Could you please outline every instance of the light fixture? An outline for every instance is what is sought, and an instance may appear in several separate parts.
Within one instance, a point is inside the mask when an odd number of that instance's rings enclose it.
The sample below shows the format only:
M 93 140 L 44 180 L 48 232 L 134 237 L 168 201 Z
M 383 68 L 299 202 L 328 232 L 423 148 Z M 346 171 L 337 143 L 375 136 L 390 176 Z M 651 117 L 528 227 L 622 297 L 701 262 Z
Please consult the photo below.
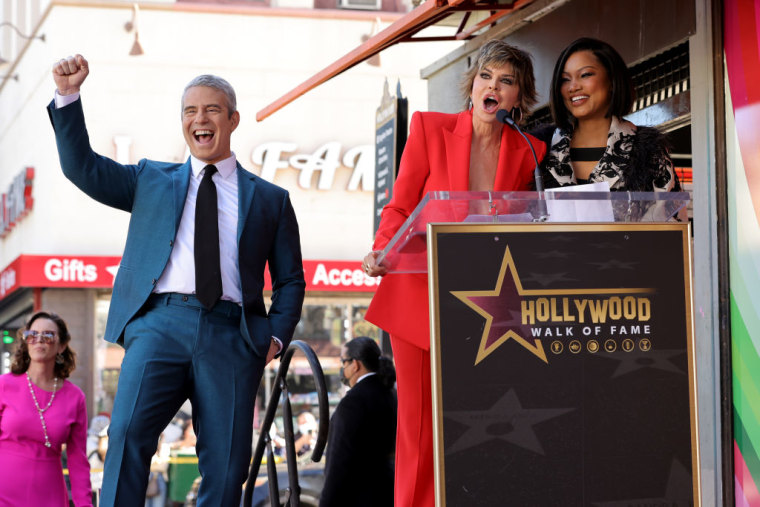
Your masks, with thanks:
M 19 37 L 29 40 L 38 39 L 45 43 L 46 39 L 45 34 L 38 35 L 34 36 L 24 34 L 12 23 L 8 21 L 3 21 L 5 22 L 0 22 L 0 28 L 6 26 L 14 30 Z M 11 62 L 0 55 L 0 66 L 3 66 Z
M 129 53 L 129 55 L 134 56 L 141 55 L 144 53 L 140 43 L 139 40 L 139 36 L 137 31 L 135 31 L 135 39 L 132 47 Z
M 380 26 L 381 22 L 379 18 L 380 17 L 376 17 L 373 23 L 369 34 L 363 34 L 361 38 L 362 44 L 368 40 L 377 34 L 380 30 Z M 367 59 L 366 62 L 369 65 L 378 67 L 381 66 L 380 56 L 378 51 L 378 53 Z
M 138 21 L 139 9 L 138 5 L 135 3 L 132 7 L 132 20 L 125 23 L 124 28 L 128 33 L 134 30 L 135 35 L 135 39 L 131 49 L 129 53 L 130 56 L 136 56 L 144 54 L 142 47 L 139 41 Z
M 6 26 L 14 30 L 20 37 L 28 40 L 31 39 L 38 39 L 45 43 L 46 38 L 45 34 L 33 36 L 23 34 L 14 24 L 8 21 L 3 21 L 5 22 L 0 22 L 0 27 Z

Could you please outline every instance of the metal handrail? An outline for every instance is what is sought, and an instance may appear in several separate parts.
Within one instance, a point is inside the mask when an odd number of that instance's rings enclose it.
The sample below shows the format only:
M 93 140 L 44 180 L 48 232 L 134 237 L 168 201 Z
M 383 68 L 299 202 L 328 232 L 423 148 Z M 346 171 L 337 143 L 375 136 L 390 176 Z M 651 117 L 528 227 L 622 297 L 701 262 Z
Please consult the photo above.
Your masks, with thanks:
M 311 456 L 312 461 L 317 462 L 321 459 L 327 440 L 329 424 L 329 407 L 325 379 L 321 366 L 315 353 L 308 344 L 299 340 L 293 340 L 283 355 L 276 375 L 271 397 L 260 431 L 244 493 L 244 506 L 250 507 L 256 480 L 265 450 L 267 454 L 267 473 L 269 484 L 270 505 L 279 505 L 279 490 L 273 449 L 269 432 L 277 410 L 278 403 L 282 396 L 282 403 L 289 485 L 289 492 L 284 505 L 295 507 L 300 506 L 300 486 L 298 481 L 297 460 L 291 407 L 286 378 L 291 359 L 296 350 L 300 350 L 307 358 L 316 384 L 319 408 L 319 418 L 317 438 Z

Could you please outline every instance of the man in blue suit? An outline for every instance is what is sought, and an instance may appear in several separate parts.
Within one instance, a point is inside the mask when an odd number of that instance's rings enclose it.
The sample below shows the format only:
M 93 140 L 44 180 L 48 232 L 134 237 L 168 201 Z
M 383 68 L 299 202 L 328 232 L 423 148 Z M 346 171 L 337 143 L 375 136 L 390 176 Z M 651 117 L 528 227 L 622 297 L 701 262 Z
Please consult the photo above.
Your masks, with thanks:
M 192 157 L 183 164 L 141 160 L 135 165 L 122 165 L 95 153 L 90 147 L 79 91 L 90 70 L 81 54 L 58 61 L 53 68 L 57 97 L 47 108 L 53 125 L 62 169 L 67 178 L 96 201 L 131 213 L 126 245 L 116 278 L 104 339 L 122 344 L 125 351 L 110 428 L 101 499 L 102 506 L 143 506 L 151 459 L 160 434 L 187 398 L 192 402 L 200 470 L 203 477 L 197 505 L 239 506 L 241 489 L 250 462 L 254 400 L 264 366 L 288 345 L 300 316 L 305 289 L 297 221 L 286 191 L 244 170 L 230 149 L 230 137 L 240 121 L 234 90 L 224 79 L 204 74 L 189 82 L 182 96 L 182 129 Z M 268 313 L 263 300 L 264 272 L 267 262 L 272 280 L 272 303 Z

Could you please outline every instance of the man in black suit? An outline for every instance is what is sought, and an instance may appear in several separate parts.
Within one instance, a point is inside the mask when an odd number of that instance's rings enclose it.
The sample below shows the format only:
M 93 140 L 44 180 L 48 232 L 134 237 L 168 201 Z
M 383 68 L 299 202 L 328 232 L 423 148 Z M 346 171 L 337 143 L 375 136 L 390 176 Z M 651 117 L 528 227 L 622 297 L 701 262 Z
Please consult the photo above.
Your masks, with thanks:
M 341 380 L 351 388 L 336 408 L 330 423 L 324 486 L 319 506 L 328 507 L 353 506 L 393 506 L 394 463 L 397 403 L 395 389 L 395 370 L 390 359 L 383 357 L 375 341 L 367 337 L 359 337 L 345 344 L 341 352 Z

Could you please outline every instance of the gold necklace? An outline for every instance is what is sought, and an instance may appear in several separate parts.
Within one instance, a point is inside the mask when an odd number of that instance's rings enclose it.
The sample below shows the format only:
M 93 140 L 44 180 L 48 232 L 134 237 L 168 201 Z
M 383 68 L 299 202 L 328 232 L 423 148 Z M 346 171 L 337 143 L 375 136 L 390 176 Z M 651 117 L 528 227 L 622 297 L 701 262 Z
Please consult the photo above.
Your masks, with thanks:
M 45 419 L 43 413 L 49 409 L 55 397 L 58 384 L 58 379 L 56 376 L 54 379 L 53 391 L 49 401 L 45 408 L 40 408 L 36 395 L 33 389 L 32 383 L 28 372 L 26 372 L 27 383 L 36 409 L 38 411 L 43 431 L 45 439 L 44 445 L 49 448 L 51 447 L 47 431 Z

